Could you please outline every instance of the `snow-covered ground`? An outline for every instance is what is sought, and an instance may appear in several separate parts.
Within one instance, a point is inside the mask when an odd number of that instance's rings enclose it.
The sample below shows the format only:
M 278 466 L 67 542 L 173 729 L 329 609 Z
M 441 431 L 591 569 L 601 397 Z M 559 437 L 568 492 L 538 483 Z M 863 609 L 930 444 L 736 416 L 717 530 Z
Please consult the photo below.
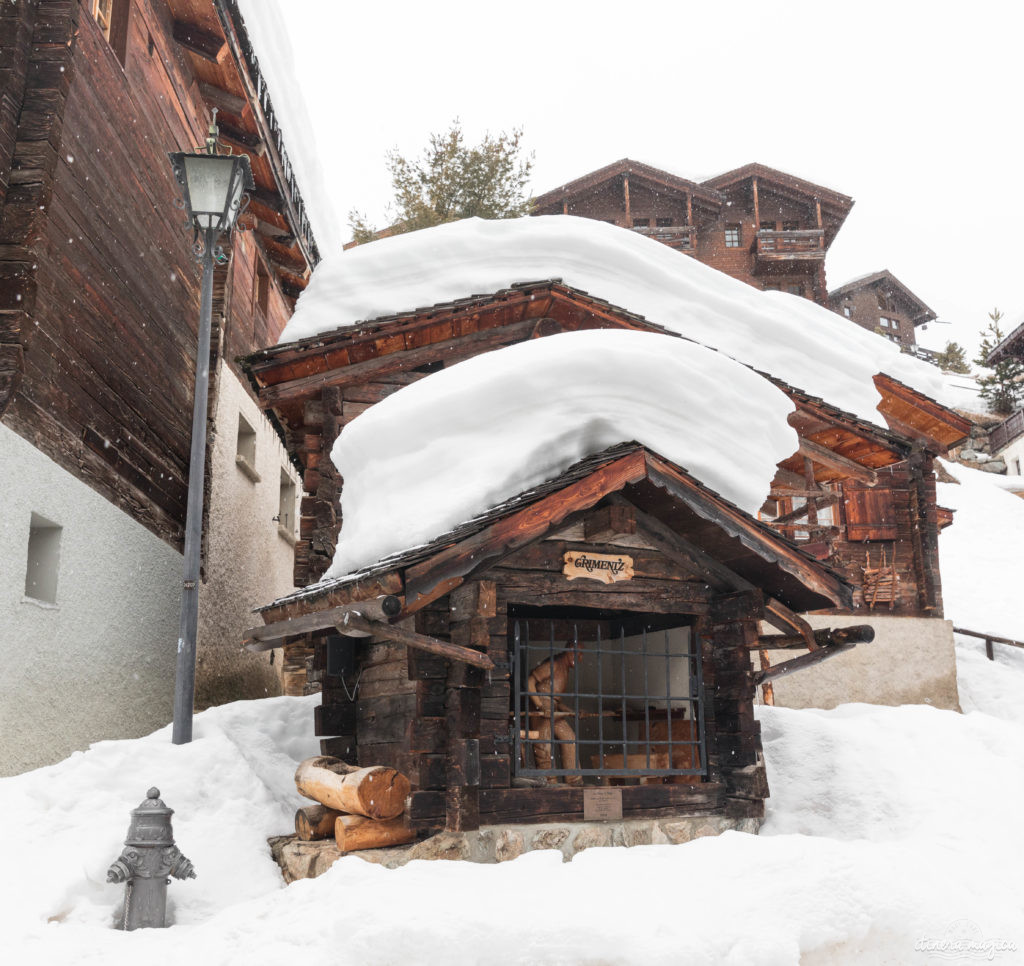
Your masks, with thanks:
M 0 781 L 0 847 L 4 856 L 5 893 L 0 912 L 5 962 L 60 964 L 277 964 L 297 961 L 339 964 L 620 964 L 633 963 L 832 964 L 1024 961 L 1024 897 L 1019 880 L 1024 851 L 1024 652 L 997 645 L 995 664 L 986 661 L 981 641 L 958 641 L 958 665 L 963 715 L 921 706 L 846 705 L 829 712 L 760 708 L 771 790 L 766 824 L 759 836 L 731 833 L 682 845 L 590 850 L 563 865 L 557 852 L 532 853 L 500 866 L 418 862 L 391 872 L 350 857 L 320 878 L 284 887 L 266 846 L 266 836 L 288 832 L 299 800 L 291 783 L 295 764 L 318 750 L 309 728 L 317 696 L 236 703 L 197 715 L 193 744 L 173 746 L 169 727 L 139 740 L 102 742 L 53 766 Z M 947 612 L 957 623 L 1023 639 L 1024 623 L 1017 600 L 1024 502 L 991 485 L 986 475 L 953 466 L 962 484 L 941 486 L 940 501 L 957 509 L 956 523 L 940 538 Z M 105 883 L 105 869 L 120 853 L 130 811 L 155 783 L 173 809 L 177 844 L 196 866 L 198 879 L 170 885 L 175 926 L 124 934 L 110 927 L 124 888 Z M 942 942 L 974 940 L 959 956 L 940 956 Z

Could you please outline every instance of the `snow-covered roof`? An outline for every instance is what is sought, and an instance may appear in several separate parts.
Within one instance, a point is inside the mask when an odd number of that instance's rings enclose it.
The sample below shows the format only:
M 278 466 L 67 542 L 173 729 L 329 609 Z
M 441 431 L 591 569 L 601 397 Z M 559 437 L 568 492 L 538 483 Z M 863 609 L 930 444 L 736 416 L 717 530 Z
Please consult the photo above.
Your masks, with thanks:
M 871 378 L 881 371 L 943 403 L 945 387 L 939 371 L 840 316 L 808 300 L 779 292 L 763 292 L 632 231 L 592 220 L 560 215 L 499 221 L 467 220 L 373 242 L 321 261 L 280 340 L 283 344 L 350 326 L 385 315 L 501 289 L 517 283 L 555 278 L 785 381 L 877 425 L 884 425 L 876 409 L 880 398 Z
M 687 470 L 699 481 L 749 513 L 755 513 L 765 499 L 779 462 L 796 452 L 799 440 L 786 419 L 794 407 L 789 398 L 766 378 L 722 354 L 676 337 L 615 330 L 591 330 L 555 335 L 479 355 L 431 375 L 386 398 L 345 426 L 330 455 L 344 481 L 341 500 L 343 523 L 334 560 L 324 580 L 362 570 L 386 556 L 424 544 L 494 506 L 557 475 L 582 458 L 618 443 L 635 439 Z

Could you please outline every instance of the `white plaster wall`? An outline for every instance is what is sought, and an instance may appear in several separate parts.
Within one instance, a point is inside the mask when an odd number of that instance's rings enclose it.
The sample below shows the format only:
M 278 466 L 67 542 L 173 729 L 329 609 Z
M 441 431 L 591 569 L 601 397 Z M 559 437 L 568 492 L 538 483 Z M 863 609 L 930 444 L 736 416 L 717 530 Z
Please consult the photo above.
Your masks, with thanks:
M 281 650 L 252 655 L 240 649 L 245 630 L 262 622 L 253 609 L 293 590 L 294 544 L 281 535 L 274 517 L 278 516 L 281 469 L 285 469 L 297 487 L 292 519 L 297 522 L 301 484 L 275 431 L 230 368 L 221 361 L 219 368 L 215 423 L 210 462 L 211 482 L 204 581 L 201 585 L 196 680 L 196 707 L 201 708 L 237 699 L 280 694 Z M 260 480 L 256 481 L 235 463 L 240 412 L 256 432 L 255 468 Z
M 1005 461 L 1007 469 L 1006 472 L 1008 476 L 1017 476 L 1024 475 L 1024 472 L 1019 473 L 1017 468 L 1018 462 L 1023 472 L 1024 470 L 1024 436 L 1020 436 L 1000 451 L 997 455 Z
M 0 491 L 3 495 L 0 540 L 0 775 L 8 775 L 55 762 L 99 739 L 141 736 L 167 723 L 172 717 L 176 643 L 179 617 L 182 558 L 180 554 L 4 426 L 0 425 Z M 62 526 L 56 605 L 44 606 L 24 599 L 30 519 L 34 512 Z
M 938 708 L 959 710 L 952 622 L 936 618 L 897 617 L 866 611 L 853 616 L 809 615 L 806 620 L 816 629 L 866 623 L 875 629 L 875 639 L 828 659 L 819 664 L 772 681 L 776 706 L 795 708 L 833 708 L 842 703 L 861 702 L 897 706 L 903 704 L 928 704 Z M 804 650 L 768 651 L 772 666 L 808 652 Z M 774 628 L 762 627 L 762 633 L 779 633 Z M 752 655 L 755 668 L 760 667 L 756 650 Z M 758 702 L 762 693 L 758 687 Z

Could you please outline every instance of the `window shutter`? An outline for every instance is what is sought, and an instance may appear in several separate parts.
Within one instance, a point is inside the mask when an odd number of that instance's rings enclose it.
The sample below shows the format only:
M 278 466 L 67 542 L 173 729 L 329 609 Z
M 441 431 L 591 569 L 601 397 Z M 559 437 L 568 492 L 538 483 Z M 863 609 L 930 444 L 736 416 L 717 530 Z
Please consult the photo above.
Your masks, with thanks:
M 895 540 L 897 536 L 897 528 L 895 506 L 892 490 L 878 486 L 872 488 L 848 481 L 843 483 L 843 491 L 847 530 L 847 539 L 851 541 L 868 541 Z

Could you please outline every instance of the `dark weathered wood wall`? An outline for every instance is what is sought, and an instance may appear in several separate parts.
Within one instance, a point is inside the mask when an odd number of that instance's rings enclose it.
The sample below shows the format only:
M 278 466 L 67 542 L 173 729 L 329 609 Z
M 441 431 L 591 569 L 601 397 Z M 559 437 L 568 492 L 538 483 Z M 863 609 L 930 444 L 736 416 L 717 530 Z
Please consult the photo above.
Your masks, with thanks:
M 10 34 L 22 44 L 10 58 L 15 67 L 27 60 L 12 166 L 0 230 L 0 335 L 0 411 L 6 424 L 165 540 L 176 544 L 183 527 L 198 319 L 198 273 L 167 158 L 169 150 L 189 149 L 202 140 L 207 114 L 194 79 L 175 41 L 167 8 L 157 0 L 132 0 L 125 63 L 121 65 L 83 2 L 44 2 L 20 5 Z M 232 267 L 218 272 L 214 348 L 222 335 L 229 360 L 275 340 L 288 315 L 288 305 L 274 287 L 266 315 L 252 312 L 255 241 L 237 242 Z M 4 359 L 19 372 L 5 378 Z M 0 170 L 9 147 L 0 142 Z M 10 108 L 4 106 L 5 133 Z
M 561 534 L 518 551 L 487 572 L 420 610 L 412 620 L 416 631 L 484 652 L 496 666 L 489 672 L 414 651 L 396 643 L 356 644 L 357 665 L 345 681 L 326 676 L 326 646 L 320 643 L 315 660 L 323 681 L 323 703 L 317 711 L 316 728 L 324 752 L 358 760 L 360 765 L 385 764 L 405 772 L 415 785 L 407 820 L 415 827 L 473 828 L 480 823 L 582 820 L 582 799 L 577 788 L 526 789 L 512 788 L 511 688 L 508 639 L 510 610 L 515 604 L 596 607 L 646 613 L 674 613 L 692 621 L 702 640 L 708 781 L 694 786 L 652 786 L 647 790 L 624 790 L 629 815 L 726 812 L 735 816 L 762 815 L 767 788 L 760 756 L 760 728 L 753 715 L 754 692 L 749 657 L 764 606 L 759 594 L 736 594 L 714 597 L 703 585 L 637 537 L 621 536 L 611 543 L 585 541 L 583 521 Z M 566 549 L 584 549 L 599 553 L 629 553 L 635 560 L 636 576 L 630 582 L 606 585 L 593 581 L 570 581 L 560 573 Z M 359 691 L 353 701 L 353 687 L 358 677 Z

